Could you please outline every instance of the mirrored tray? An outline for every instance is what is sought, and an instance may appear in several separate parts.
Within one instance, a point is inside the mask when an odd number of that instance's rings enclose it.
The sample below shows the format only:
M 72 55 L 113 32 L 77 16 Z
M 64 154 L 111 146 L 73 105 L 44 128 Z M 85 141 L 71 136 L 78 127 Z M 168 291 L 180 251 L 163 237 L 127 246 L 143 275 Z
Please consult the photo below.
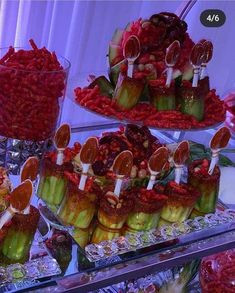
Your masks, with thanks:
M 235 210 L 229 209 L 224 210 L 217 210 L 215 214 L 208 214 L 203 217 L 197 217 L 193 219 L 189 219 L 180 224 L 176 223 L 169 225 L 165 225 L 157 229 L 144 232 L 130 233 L 108 241 L 104 241 L 98 244 L 87 244 L 84 250 L 78 245 L 81 252 L 90 263 L 107 263 L 105 264 L 120 262 L 120 261 L 139 257 L 154 253 L 166 249 L 172 248 L 191 243 L 195 241 L 207 238 L 211 236 L 219 235 L 225 231 L 232 231 L 235 227 Z M 63 230 L 69 233 L 73 238 L 73 233 L 74 227 L 62 225 L 56 215 L 53 214 L 43 201 L 39 199 L 38 204 L 38 208 L 42 217 L 52 227 L 59 230 Z
M 183 132 L 190 131 L 199 131 L 217 128 L 218 127 L 224 123 L 225 118 L 224 116 L 224 120 L 210 125 L 204 127 L 186 128 L 169 128 L 159 127 L 148 125 L 146 124 L 147 127 L 153 130 L 170 131 L 185 131 Z M 75 102 L 73 103 L 77 104 L 75 105 L 87 111 L 100 117 L 105 118 L 111 121 L 111 122 L 115 122 L 118 121 L 123 124 L 135 124 L 141 126 L 146 125 L 141 121 L 132 120 L 126 119 L 119 119 L 115 116 L 107 116 L 103 114 L 101 114 L 90 109 L 85 106 L 81 106 L 81 105 Z

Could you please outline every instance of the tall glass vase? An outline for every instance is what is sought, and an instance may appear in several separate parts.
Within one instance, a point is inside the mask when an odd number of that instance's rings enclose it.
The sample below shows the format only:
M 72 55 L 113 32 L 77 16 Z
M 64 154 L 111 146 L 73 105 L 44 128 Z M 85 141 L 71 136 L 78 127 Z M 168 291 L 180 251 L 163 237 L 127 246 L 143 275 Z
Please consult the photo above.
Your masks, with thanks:
M 68 75 L 70 66 L 70 62 L 64 58 L 57 58 L 63 68 L 57 71 L 28 70 L 11 67 L 0 64 L 0 158 L 0 166 L 4 166 L 8 169 L 10 174 L 17 175 L 22 165 L 29 156 L 36 155 L 41 157 L 46 149 L 50 148 L 50 141 L 59 122 L 66 89 Z M 1 56 L 4 56 L 7 50 L 1 49 Z

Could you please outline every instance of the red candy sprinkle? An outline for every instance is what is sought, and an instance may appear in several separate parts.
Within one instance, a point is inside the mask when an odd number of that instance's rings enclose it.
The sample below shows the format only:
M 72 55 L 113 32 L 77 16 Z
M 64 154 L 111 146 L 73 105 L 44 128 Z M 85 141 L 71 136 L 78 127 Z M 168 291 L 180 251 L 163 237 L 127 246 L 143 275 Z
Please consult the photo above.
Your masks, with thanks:
M 217 96 L 215 90 L 210 91 L 205 98 L 205 120 L 198 122 L 193 116 L 184 114 L 176 110 L 166 111 L 157 111 L 156 108 L 149 104 L 145 103 L 139 103 L 130 110 L 122 109 L 113 101 L 109 98 L 101 95 L 98 86 L 97 86 L 92 89 L 85 88 L 81 89 L 79 87 L 75 89 L 76 102 L 82 106 L 100 114 L 117 118 L 120 120 L 142 121 L 146 126 L 151 126 L 159 128 L 173 128 L 186 129 L 201 128 L 213 125 L 223 121 L 225 117 L 225 113 L 224 102 L 220 100 L 219 96 Z
M 32 50 L 21 50 L 15 51 L 14 47 L 10 47 L 7 53 L 1 58 L 0 63 L 0 134 L 4 136 L 25 140 L 30 140 L 37 141 L 44 140 L 52 136 L 55 129 L 60 108 L 59 102 L 59 98 L 63 97 L 66 81 L 66 74 L 59 62 L 55 54 L 50 52 L 44 47 L 40 49 L 37 47 L 33 40 L 29 40 Z

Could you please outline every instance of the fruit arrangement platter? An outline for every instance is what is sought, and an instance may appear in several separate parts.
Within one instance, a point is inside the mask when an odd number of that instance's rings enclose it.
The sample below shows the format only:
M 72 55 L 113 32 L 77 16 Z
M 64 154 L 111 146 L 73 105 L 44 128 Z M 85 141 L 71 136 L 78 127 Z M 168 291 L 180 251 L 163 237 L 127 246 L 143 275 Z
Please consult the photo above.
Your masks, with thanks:
M 213 231 L 213 227 L 233 221 L 232 212 L 227 214 L 215 213 L 218 198 L 220 174 L 220 170 L 218 165 L 219 151 L 227 146 L 231 135 L 227 127 L 223 127 L 218 130 L 210 142 L 211 159 L 205 158 L 190 161 L 190 145 L 188 141 L 184 141 L 177 145 L 172 146 L 161 144 L 159 140 L 153 136 L 146 126 L 127 125 L 126 128 L 122 127 L 116 132 L 107 132 L 98 137 L 91 137 L 82 145 L 77 141 L 72 148 L 68 146 L 70 138 L 70 129 L 68 124 L 63 124 L 56 132 L 54 142 L 56 149 L 46 154 L 41 164 L 40 179 L 37 194 L 41 200 L 39 205 L 39 209 L 43 217 L 47 217 L 42 207 L 46 205 L 54 215 L 54 219 L 49 221 L 61 230 L 70 231 L 74 239 L 85 252 L 90 261 L 106 258 L 112 254 L 109 247 L 116 247 L 112 255 L 118 255 L 131 250 L 164 242 L 173 238 L 177 235 L 178 239 L 199 230 L 208 235 L 208 227 Z M 188 175 L 183 174 L 186 168 Z M 143 234 L 145 239 L 143 244 Z
M 76 87 L 75 92 L 75 100 L 78 104 L 86 109 L 111 118 L 161 129 L 198 129 L 210 127 L 225 121 L 225 109 L 224 104 L 216 93 L 215 89 L 210 89 L 210 83 L 206 68 L 213 56 L 213 44 L 209 41 L 204 39 L 195 44 L 187 33 L 187 24 L 174 14 L 164 12 L 152 15 L 149 19 L 139 19 L 128 24 L 124 30 L 119 29 L 115 31 L 109 46 L 108 58 L 109 68 L 109 76 L 89 77 L 90 84 L 84 88 Z

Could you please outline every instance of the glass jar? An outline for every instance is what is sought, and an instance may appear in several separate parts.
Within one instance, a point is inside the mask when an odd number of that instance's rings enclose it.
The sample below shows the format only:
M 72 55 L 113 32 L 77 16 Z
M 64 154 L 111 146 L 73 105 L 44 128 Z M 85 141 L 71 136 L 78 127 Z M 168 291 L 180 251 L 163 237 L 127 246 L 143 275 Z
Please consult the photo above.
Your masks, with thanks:
M 165 192 L 168 197 L 167 204 L 163 207 L 162 211 L 161 216 L 165 221 L 172 222 L 182 222 L 188 218 L 192 211 L 195 204 L 197 200 L 200 196 L 200 192 L 197 191 L 197 189 L 187 184 L 183 183 L 179 184 L 176 183 L 172 181 L 167 184 Z
M 45 142 L 53 136 L 61 113 L 67 82 L 68 75 L 70 66 L 70 62 L 64 58 L 57 58 L 62 68 L 56 71 L 42 70 L 37 70 L 25 69 L 24 60 L 26 51 L 21 49 L 15 49 L 18 55 L 15 61 L 7 62 L 2 61 L 0 68 L 0 132 L 1 140 L 5 146 L 5 165 L 8 169 L 13 170 L 13 174 L 19 174 L 21 165 L 28 157 L 36 154 L 41 155 L 44 151 L 46 145 L 42 142 Z M 27 51 L 28 57 L 33 59 L 34 50 Z M 7 53 L 8 49 L 1 49 L 0 52 L 1 57 Z M 56 59 L 52 52 L 50 58 Z M 49 69 L 51 65 L 44 66 Z M 18 169 L 14 164 L 20 165 Z M 46 61 L 41 56 L 42 62 Z M 23 58 L 19 58 L 22 54 Z
M 69 181 L 67 187 L 66 194 L 63 200 L 59 209 L 58 216 L 62 221 L 63 223 L 71 225 L 77 228 L 86 229 L 90 226 L 92 220 L 96 212 L 96 208 L 97 198 L 99 196 L 96 191 L 91 189 L 90 191 L 85 190 L 83 191 L 79 189 L 77 185 Z
M 5 263 L 5 264 L 18 262 L 23 263 L 28 260 L 31 246 L 37 228 L 40 215 L 38 210 L 34 207 L 30 206 L 30 214 L 15 214 L 13 217 L 9 226 L 6 226 L 5 232 L 6 232 L 4 237 L 0 243 L 0 264 Z
M 37 193 L 39 197 L 54 208 L 58 207 L 61 203 L 65 195 L 67 183 L 67 179 L 64 175 L 64 171 L 70 171 L 70 173 L 73 169 L 73 165 L 69 162 L 65 163 L 62 165 L 58 165 L 54 162 L 52 162 L 50 158 L 44 157 L 44 158 L 41 165 L 40 180 Z
M 189 184 L 190 184 L 199 190 L 201 194 L 201 196 L 197 201 L 194 209 L 202 213 L 214 213 L 216 208 L 216 204 L 218 199 L 219 188 L 220 176 L 220 170 L 218 166 L 216 166 L 212 175 L 209 175 L 207 171 L 207 173 L 195 172 L 196 168 L 198 168 L 198 166 L 202 165 L 203 160 L 196 160 L 190 164 L 188 169 L 188 173 L 189 175 L 188 180 Z

